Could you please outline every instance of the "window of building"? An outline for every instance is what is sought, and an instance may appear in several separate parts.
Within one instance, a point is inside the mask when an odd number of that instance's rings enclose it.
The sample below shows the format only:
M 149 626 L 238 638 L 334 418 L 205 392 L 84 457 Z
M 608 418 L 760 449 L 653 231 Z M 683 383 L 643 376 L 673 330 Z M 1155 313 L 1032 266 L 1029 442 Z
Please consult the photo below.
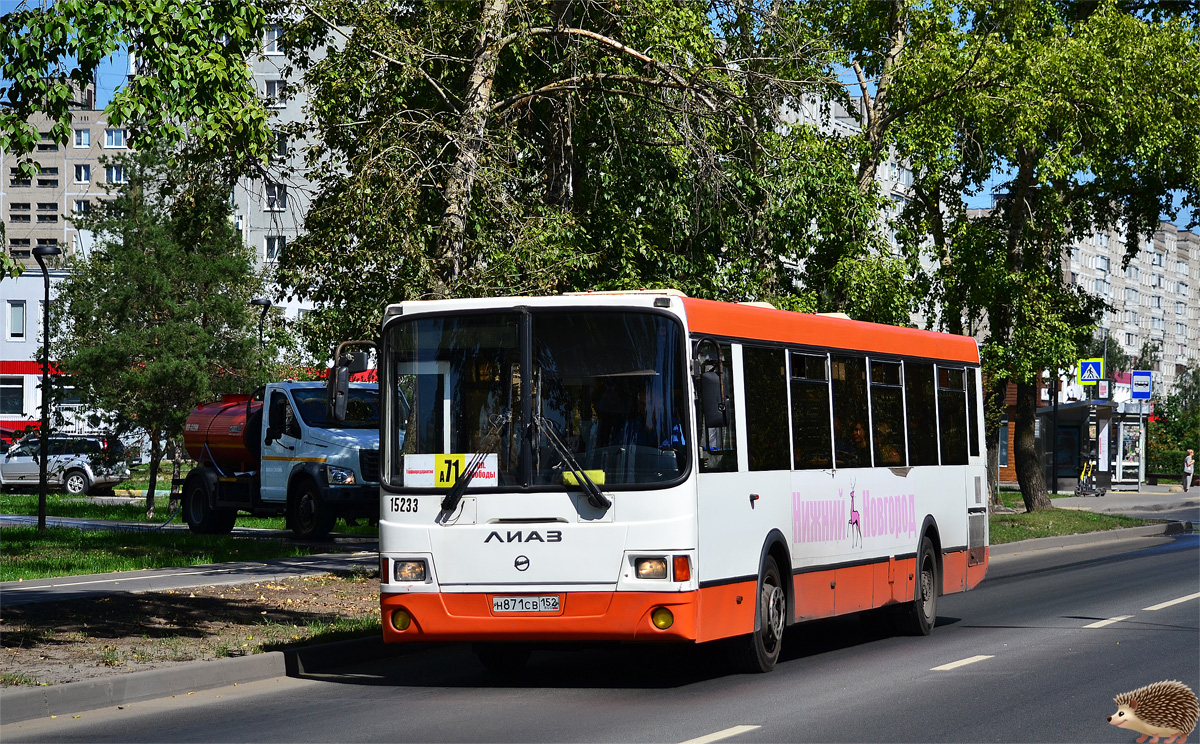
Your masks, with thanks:
M 23 173 L 19 167 L 10 167 L 10 185 L 14 187 L 26 187 L 31 186 L 32 182 L 31 178 L 27 175 Z
M 9 218 L 10 223 L 26 224 L 31 222 L 31 215 L 26 213 L 10 213 Z
M 1136 333 L 1127 333 L 1125 335 L 1125 345 L 1132 347 L 1136 346 L 1138 342 L 1138 337 Z
M 284 132 L 276 132 L 275 137 L 273 155 L 274 159 L 282 161 L 287 159 L 289 150 L 288 141 L 288 135 Z
M 86 183 L 90 182 L 91 178 L 90 164 L 76 164 L 74 167 L 74 177 L 75 183 Z
M 23 414 L 24 397 L 23 380 L 19 375 L 10 377 L 0 377 L 0 414 L 17 415 Z
M 57 167 L 48 167 L 42 166 L 36 182 L 38 188 L 57 188 L 59 184 L 59 178 L 58 180 L 59 170 Z
M 266 211 L 281 211 L 287 208 L 287 190 L 285 185 L 269 183 L 265 184 L 266 198 Z
M 110 164 L 105 168 L 106 176 L 106 182 L 112 184 L 122 184 L 127 182 L 127 180 L 121 165 Z
M 1189 287 L 1186 283 L 1180 282 L 1178 285 L 1178 294 L 1187 296 Z
M 90 211 L 90 201 L 86 199 L 78 199 L 73 201 L 73 212 L 77 214 L 84 214 Z
M 57 152 L 59 148 L 57 141 L 54 138 L 53 134 L 49 132 L 41 132 L 40 137 L 41 141 L 36 145 L 36 150 L 40 152 Z
M 831 467 L 833 450 L 831 429 L 827 359 L 825 355 L 791 353 L 791 396 L 793 456 L 795 469 L 825 469 Z
M 1108 272 L 1110 267 L 1110 259 L 1106 256 L 1098 256 L 1096 259 L 1096 265 L 1095 267 L 1097 271 Z
M 37 219 L 38 224 L 50 224 L 58 222 L 58 214 L 38 214 Z
M 1164 263 L 1164 254 L 1158 253 L 1156 252 L 1151 254 L 1151 265 L 1161 267 Z
M 1101 278 L 1095 279 L 1095 293 L 1104 297 L 1108 296 L 1110 288 L 1110 283 L 1106 280 Z
M 1187 329 L 1186 324 L 1182 323 L 1176 323 L 1176 331 L 1177 335 L 1183 336 L 1187 334 Z
M 1154 330 L 1164 330 L 1164 319 L 1160 317 L 1156 317 L 1152 316 L 1150 322 L 1150 327 Z
M 37 246 L 44 246 L 49 247 L 58 245 L 58 240 L 55 238 L 37 238 Z
M 750 471 L 789 470 L 791 466 L 789 448 L 787 389 L 787 378 L 785 368 L 785 355 L 784 350 L 746 346 L 743 350 L 747 436 L 747 450 Z
M 286 236 L 267 236 L 265 240 L 265 252 L 264 257 L 266 262 L 273 262 L 278 261 L 286 245 Z
M 1137 324 L 1139 319 L 1137 313 L 1133 311 L 1126 310 L 1124 313 L 1124 322 L 1127 323 Z
M 90 129 L 83 128 L 74 130 L 74 146 L 77 148 L 86 148 L 90 147 Z
M 1155 295 L 1150 297 L 1150 307 L 1156 309 L 1160 309 L 1163 307 L 1162 300 L 1162 296 Z
M 105 130 L 105 147 L 110 148 L 120 148 L 125 147 L 125 130 L 120 128 L 111 128 Z
M 1176 314 L 1181 316 L 1186 314 L 1186 303 L 1182 302 L 1176 302 Z
M 1131 288 L 1125 288 L 1125 302 L 1130 303 L 1136 304 L 1139 300 L 1139 294 L 1137 289 Z
M 266 29 L 264 43 L 264 54 L 283 54 L 282 42 L 283 30 L 281 25 L 271 25 Z
M 6 310 L 6 328 L 7 338 L 12 341 L 24 341 L 26 338 L 26 302 L 23 300 L 8 300 Z
M 1139 277 L 1139 269 L 1135 266 L 1131 265 L 1126 268 L 1125 273 L 1125 279 L 1136 281 Z
M 285 104 L 284 99 L 286 92 L 286 81 L 282 80 L 266 80 L 266 94 L 268 108 L 283 108 Z

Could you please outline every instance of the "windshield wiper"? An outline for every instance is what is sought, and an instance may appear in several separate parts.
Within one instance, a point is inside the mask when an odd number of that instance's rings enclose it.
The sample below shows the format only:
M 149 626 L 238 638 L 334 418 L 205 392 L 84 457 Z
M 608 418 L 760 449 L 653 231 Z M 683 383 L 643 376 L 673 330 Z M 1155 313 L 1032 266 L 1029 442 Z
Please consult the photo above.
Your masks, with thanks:
M 537 417 L 538 429 L 546 433 L 546 438 L 562 459 L 564 464 L 577 477 L 577 482 L 583 489 L 587 495 L 588 502 L 599 509 L 606 510 L 611 507 L 612 502 L 591 479 L 583 469 L 567 446 L 563 443 L 554 430 L 553 425 L 543 417 Z
M 443 511 L 451 511 L 456 508 L 458 504 L 486 455 L 490 454 L 494 448 L 502 427 L 510 421 L 511 415 L 508 411 L 494 416 L 492 420 L 492 427 L 481 443 L 478 451 L 468 463 L 464 472 L 460 474 L 440 504 Z

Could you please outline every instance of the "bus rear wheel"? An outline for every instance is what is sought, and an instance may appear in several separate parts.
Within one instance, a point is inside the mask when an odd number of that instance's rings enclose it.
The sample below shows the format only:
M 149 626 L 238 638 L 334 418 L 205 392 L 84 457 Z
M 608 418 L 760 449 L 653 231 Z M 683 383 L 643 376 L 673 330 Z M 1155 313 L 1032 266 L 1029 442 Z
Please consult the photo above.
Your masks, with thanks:
M 899 608 L 898 627 L 901 632 L 910 635 L 930 635 L 936 622 L 938 590 L 938 570 L 936 558 L 931 540 L 927 537 L 923 537 L 917 555 L 917 571 L 915 576 L 914 599 L 911 603 Z
M 783 635 L 786 624 L 787 599 L 778 565 L 772 556 L 766 556 L 758 586 L 758 601 L 756 611 L 756 630 L 745 636 L 735 639 L 732 648 L 732 659 L 736 670 L 749 673 L 762 673 L 771 671 L 775 666 L 780 655 Z

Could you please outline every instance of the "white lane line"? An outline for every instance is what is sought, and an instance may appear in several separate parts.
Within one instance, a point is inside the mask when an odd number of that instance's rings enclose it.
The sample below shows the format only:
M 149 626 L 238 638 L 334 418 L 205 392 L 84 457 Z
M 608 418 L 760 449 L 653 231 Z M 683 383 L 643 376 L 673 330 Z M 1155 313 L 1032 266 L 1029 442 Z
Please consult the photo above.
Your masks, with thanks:
M 1092 629 L 1105 627 L 1134 617 L 1131 615 L 1127 615 L 1125 616 L 1119 616 L 1096 622 L 1083 626 L 1086 629 Z
M 1144 608 L 1145 611 L 1154 611 L 1163 609 L 1174 605 L 1183 603 L 1192 600 L 1200 598 L 1200 592 L 1172 600 Z
M 995 657 L 991 655 L 978 655 L 932 668 L 931 671 L 947 671 L 985 660 Z
M 707 744 L 725 739 L 760 728 L 758 725 L 740 725 L 700 737 L 683 742 L 680 744 Z

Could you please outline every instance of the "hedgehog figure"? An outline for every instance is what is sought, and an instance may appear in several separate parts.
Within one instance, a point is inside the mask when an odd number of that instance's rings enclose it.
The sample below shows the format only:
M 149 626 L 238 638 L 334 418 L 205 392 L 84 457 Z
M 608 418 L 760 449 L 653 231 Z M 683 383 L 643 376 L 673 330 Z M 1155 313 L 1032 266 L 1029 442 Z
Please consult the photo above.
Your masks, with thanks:
M 1149 739 L 1152 744 L 1159 742 L 1159 737 L 1165 737 L 1165 743 L 1186 742 L 1186 737 L 1195 727 L 1200 710 L 1196 694 L 1186 685 L 1177 681 L 1162 681 L 1119 695 L 1114 700 L 1118 706 L 1117 712 L 1107 718 L 1109 724 L 1144 734 L 1135 741 L 1141 744 Z

